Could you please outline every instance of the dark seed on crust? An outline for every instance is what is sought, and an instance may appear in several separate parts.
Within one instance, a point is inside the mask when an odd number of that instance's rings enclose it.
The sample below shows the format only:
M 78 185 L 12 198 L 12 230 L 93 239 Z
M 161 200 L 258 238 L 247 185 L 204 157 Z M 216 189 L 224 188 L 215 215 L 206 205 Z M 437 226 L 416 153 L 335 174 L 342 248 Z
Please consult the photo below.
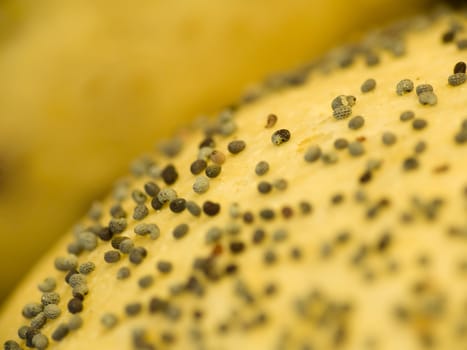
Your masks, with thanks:
M 334 108 L 333 114 L 334 118 L 338 120 L 344 119 L 348 117 L 352 114 L 352 108 L 349 106 L 342 106 L 335 109 Z
M 386 146 L 390 146 L 396 143 L 397 139 L 396 135 L 394 133 L 390 132 L 384 132 L 382 136 L 382 141 Z
M 201 215 L 201 209 L 196 203 L 192 201 L 188 201 L 187 203 L 186 201 L 186 209 L 187 209 L 189 213 L 195 217 L 197 217 Z
M 458 61 L 454 67 L 453 72 L 454 74 L 459 73 L 466 73 L 466 63 L 462 61 L 459 62 Z
M 62 323 L 53 331 L 52 336 L 51 336 L 53 340 L 58 341 L 60 341 L 67 336 L 69 332 L 69 328 L 68 325 Z
M 60 301 L 60 296 L 58 293 L 54 292 L 45 292 L 47 293 L 43 293 L 41 297 L 41 303 L 45 306 L 49 304 L 58 304 Z
M 207 166 L 207 162 L 203 159 L 197 159 L 191 164 L 190 169 L 190 170 L 193 175 L 197 175 L 204 171 L 205 170 Z
M 113 250 L 105 252 L 104 257 L 104 261 L 108 263 L 115 263 L 119 261 L 120 259 L 120 252 L 115 250 Z
M 415 113 L 413 111 L 407 110 L 409 111 L 405 111 L 400 114 L 400 121 L 407 121 L 411 120 L 415 117 Z
M 162 261 L 162 260 L 157 263 L 157 268 L 159 271 L 160 272 L 164 274 L 170 273 L 172 270 L 172 263 L 168 261 Z
M 129 276 L 130 278 L 131 273 L 130 269 L 127 267 L 121 267 L 117 272 L 117 276 L 116 276 L 118 280 L 123 280 L 128 278 Z
M 216 177 L 220 174 L 222 169 L 220 165 L 216 164 L 212 164 L 206 167 L 208 168 L 205 169 L 205 173 L 207 177 L 211 178 L 215 178 Z
M 429 84 L 421 84 L 416 87 L 416 93 L 418 96 L 423 93 L 426 92 L 433 92 L 433 86 Z
M 237 140 L 229 143 L 227 148 L 230 153 L 233 154 L 237 154 L 241 152 L 245 149 L 246 145 L 246 143 L 242 140 Z
M 258 162 L 255 168 L 255 173 L 259 176 L 265 175 L 269 170 L 269 163 L 268 163 L 265 161 L 262 161 Z
M 125 306 L 125 313 L 129 316 L 134 316 L 138 315 L 141 311 L 142 310 L 142 306 L 141 303 L 137 302 L 133 303 L 130 303 Z
M 43 311 L 44 306 L 43 304 L 35 303 L 28 303 L 23 307 L 22 314 L 24 317 L 30 319 L 34 317 L 38 314 Z
M 348 125 L 349 129 L 355 130 L 359 129 L 364 125 L 365 121 L 363 117 L 361 116 L 356 116 L 349 120 Z
M 144 185 L 144 189 L 147 194 L 152 197 L 156 197 L 158 193 L 160 190 L 160 188 L 156 183 L 152 182 L 148 182 Z
M 348 141 L 344 138 L 339 138 L 334 141 L 334 145 L 335 149 L 339 150 L 346 149 L 348 146 Z
M 272 185 L 268 182 L 264 181 L 260 181 L 262 182 L 258 183 L 257 188 L 259 193 L 265 194 L 269 193 L 272 189 Z
M 154 282 L 154 277 L 150 275 L 145 275 L 138 280 L 138 284 L 140 288 L 145 289 L 151 286 Z
M 3 348 L 5 350 L 20 350 L 22 349 L 20 345 L 17 342 L 13 340 L 8 340 L 4 343 Z
M 206 215 L 210 216 L 214 216 L 218 214 L 220 210 L 220 205 L 217 203 L 210 201 L 206 201 L 203 205 L 203 211 Z
M 176 239 L 180 239 L 182 238 L 187 234 L 189 230 L 189 226 L 186 224 L 181 224 L 177 226 L 176 226 L 173 231 L 172 233 L 174 238 Z
M 432 106 L 437 104 L 437 96 L 432 92 L 423 92 L 418 95 L 420 104 L 425 105 L 430 105 Z
M 145 248 L 143 247 L 136 247 L 132 249 L 129 254 L 129 261 L 134 264 L 137 265 L 141 263 L 147 255 L 147 252 Z
M 83 309 L 83 305 L 82 300 L 81 300 L 78 298 L 73 298 L 68 302 L 67 307 L 69 312 L 73 314 L 80 313 Z
M 412 123 L 412 126 L 414 130 L 420 130 L 424 129 L 427 125 L 427 121 L 423 119 L 419 118 L 415 119 L 414 119 Z
M 311 163 L 316 161 L 319 159 L 320 159 L 322 153 L 320 147 L 316 145 L 312 145 L 307 149 L 305 153 L 304 158 L 306 162 Z
M 375 89 L 376 85 L 376 81 L 374 79 L 370 78 L 371 79 L 368 79 L 362 84 L 360 89 L 362 93 L 366 93 L 371 91 Z
M 404 160 L 403 165 L 404 170 L 408 171 L 417 169 L 419 165 L 418 162 L 418 160 L 414 157 L 409 157 Z
M 271 137 L 271 140 L 274 145 L 279 145 L 283 143 L 285 143 L 289 141 L 291 136 L 290 131 L 286 129 L 280 129 L 276 131 L 275 131 Z
M 400 81 L 399 81 L 396 87 L 396 93 L 399 95 L 403 95 L 412 91 L 413 91 L 414 87 L 414 86 L 413 82 L 409 79 L 404 79 Z
M 449 76 L 448 79 L 448 84 L 452 86 L 458 86 L 465 83 L 466 79 L 466 74 L 464 73 L 456 73 L 454 74 Z
M 186 200 L 182 198 L 178 198 L 171 201 L 169 206 L 172 212 L 176 213 L 180 213 L 184 211 L 186 208 Z
M 178 178 L 178 174 L 174 166 L 175 165 L 169 164 L 162 170 L 161 175 L 162 178 L 167 185 L 171 185 L 175 183 L 176 182 Z
M 278 119 L 276 115 L 274 114 L 270 114 L 267 116 L 267 120 L 266 123 L 265 128 L 272 128 L 276 123 Z

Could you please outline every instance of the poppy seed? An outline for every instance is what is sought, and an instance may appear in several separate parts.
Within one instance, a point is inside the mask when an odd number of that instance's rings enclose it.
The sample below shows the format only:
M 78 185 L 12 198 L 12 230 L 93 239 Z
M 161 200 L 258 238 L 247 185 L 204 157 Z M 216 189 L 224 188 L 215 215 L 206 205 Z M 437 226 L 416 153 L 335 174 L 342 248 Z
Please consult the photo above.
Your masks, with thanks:
M 321 148 L 317 145 L 311 145 L 306 151 L 304 155 L 304 160 L 309 163 L 311 163 L 316 161 L 321 157 L 322 151 L 321 153 Z
M 35 317 L 31 319 L 31 323 L 30 324 L 32 328 L 38 329 L 42 328 L 45 324 L 47 320 L 46 316 L 45 316 L 44 312 L 40 312 L 40 313 L 35 316 Z
M 147 198 L 147 197 L 142 191 L 138 190 L 133 190 L 131 195 L 134 202 L 138 204 L 143 204 L 146 202 Z
M 176 191 L 171 188 L 165 188 L 161 190 L 160 190 L 157 196 L 158 201 L 162 204 L 169 202 L 177 198 L 177 194 Z
M 265 161 L 261 161 L 257 163 L 255 167 L 255 173 L 259 176 L 265 175 L 269 170 L 269 163 L 268 163 Z
M 407 157 L 403 162 L 403 169 L 407 171 L 413 170 L 417 169 L 419 165 L 418 160 L 414 157 Z
M 56 282 L 55 278 L 49 277 L 45 279 L 40 283 L 38 285 L 38 289 L 42 292 L 51 292 L 55 290 L 56 286 Z
M 70 317 L 68 322 L 68 326 L 70 330 L 77 330 L 77 329 L 81 328 L 83 322 L 82 317 L 77 314 L 75 314 Z
M 207 166 L 207 162 L 203 159 L 197 159 L 192 163 L 190 167 L 190 171 L 193 175 L 197 175 L 204 171 L 205 170 Z
M 85 231 L 78 234 L 78 243 L 80 247 L 87 251 L 93 251 L 97 246 L 97 238 L 95 234 L 94 233 Z
M 113 219 L 114 218 L 116 219 L 121 218 L 125 218 L 127 215 L 126 211 L 123 208 L 120 203 L 118 203 L 113 205 L 112 205 L 110 209 L 110 213 Z
M 235 140 L 237 141 L 232 141 L 229 143 L 227 148 L 230 153 L 233 154 L 237 154 L 241 152 L 245 149 L 246 145 L 246 144 L 244 141 L 240 140 Z
M 125 239 L 120 243 L 119 248 L 120 252 L 124 254 L 129 254 L 130 252 L 134 247 L 134 242 L 130 239 Z
M 143 247 L 134 247 L 134 248 L 130 250 L 129 257 L 129 261 L 132 263 L 137 265 L 141 263 L 147 255 L 147 250 Z
M 170 210 L 175 213 L 179 213 L 183 212 L 186 208 L 186 200 L 182 198 L 179 198 L 172 200 L 169 205 Z
M 78 269 L 80 273 L 84 275 L 88 275 L 89 274 L 95 270 L 95 265 L 93 262 L 89 261 L 88 261 L 81 264 Z
M 333 110 L 333 115 L 335 119 L 340 120 L 344 119 L 348 117 L 352 114 L 352 108 L 349 106 L 341 106 Z
M 353 130 L 355 130 L 359 129 L 364 125 L 365 121 L 363 117 L 361 116 L 356 116 L 351 119 L 350 119 L 348 123 L 348 127 Z
M 44 315 L 45 315 L 47 319 L 54 319 L 58 318 L 61 313 L 61 310 L 58 305 L 54 304 L 49 304 L 44 307 Z
M 414 90 L 414 85 L 412 81 L 409 79 L 404 79 L 400 81 L 399 81 L 396 87 L 396 93 L 401 96 L 405 94 L 409 93 Z
M 334 141 L 334 145 L 335 149 L 340 150 L 344 149 L 348 147 L 348 141 L 344 138 L 339 138 Z
M 221 165 L 225 162 L 226 158 L 225 154 L 223 152 L 216 150 L 215 150 L 211 153 L 210 157 L 211 161 L 216 164 Z
M 290 131 L 286 129 L 279 129 L 272 134 L 271 139 L 272 143 L 275 145 L 279 145 L 283 143 L 285 143 L 289 141 L 291 136 Z
M 156 197 L 158 193 L 160 190 L 160 188 L 156 183 L 152 182 L 148 182 L 144 184 L 144 189 L 147 194 L 152 197 Z
M 267 116 L 267 120 L 266 123 L 265 128 L 271 128 L 276 124 L 278 119 L 276 115 L 274 114 L 270 114 Z
M 86 280 L 85 276 L 78 273 L 71 275 L 68 282 L 68 284 L 73 288 L 82 284 L 86 284 Z
M 125 218 L 120 218 L 116 219 L 114 218 L 110 220 L 109 225 L 109 229 L 112 234 L 116 234 L 124 232 L 127 226 L 127 222 Z
M 139 204 L 134 208 L 133 215 L 133 219 L 136 220 L 141 220 L 145 218 L 149 213 L 149 211 L 145 204 Z
M 137 302 L 133 303 L 130 303 L 125 306 L 125 313 L 129 316 L 135 316 L 141 312 L 142 308 L 142 307 L 141 303 Z
M 53 340 L 57 341 L 61 341 L 62 339 L 68 335 L 69 331 L 68 325 L 62 323 L 54 330 L 51 336 Z
M 164 274 L 170 273 L 172 270 L 172 263 L 171 263 L 168 261 L 162 261 L 162 260 L 157 263 L 157 268 L 159 271 L 160 272 Z
M 461 73 L 466 73 L 466 63 L 462 61 L 455 63 L 455 65 L 453 71 L 454 74 Z
M 353 142 L 348 145 L 349 154 L 352 156 L 356 157 L 361 155 L 364 154 L 365 151 L 363 145 L 359 142 Z
M 205 170 L 205 172 L 206 176 L 210 178 L 214 178 L 218 176 L 221 172 L 222 169 L 220 165 L 216 164 L 212 164 L 208 166 L 207 166 Z
M 189 230 L 189 226 L 186 224 L 180 224 L 176 226 L 173 231 L 172 234 L 175 239 L 180 239 L 184 237 L 188 232 Z
M 257 188 L 259 193 L 265 194 L 269 193 L 272 189 L 272 185 L 268 182 L 264 181 L 260 181 L 262 182 L 258 183 Z
M 48 338 L 44 335 L 40 333 L 38 333 L 32 337 L 32 344 L 35 348 L 39 350 L 43 350 L 46 349 L 49 343 L 49 342 Z
M 206 215 L 210 216 L 214 216 L 218 214 L 220 210 L 220 204 L 210 201 L 205 201 L 203 205 L 203 211 Z
M 138 284 L 140 288 L 144 289 L 148 288 L 154 283 L 154 279 L 153 276 L 149 275 L 145 275 L 138 280 Z
M 17 342 L 13 340 L 8 340 L 4 343 L 3 348 L 5 350 L 20 350 L 22 349 L 20 345 Z
M 81 299 L 74 297 L 76 298 L 73 298 L 68 302 L 67 307 L 70 313 L 73 314 L 80 313 L 83 309 L 83 305 L 82 300 L 79 300 Z
M 115 250 L 111 250 L 104 253 L 104 261 L 108 263 L 115 263 L 119 261 L 120 259 L 120 252 Z
M 397 138 L 395 134 L 391 132 L 384 132 L 382 136 L 382 142 L 387 146 L 389 146 L 395 144 L 397 140 Z
M 374 79 L 370 78 L 371 79 L 368 79 L 362 84 L 360 89 L 362 93 L 366 93 L 371 91 L 375 89 L 376 85 L 376 81 Z
M 186 208 L 191 215 L 195 217 L 197 217 L 201 215 L 201 209 L 196 203 L 192 201 L 188 201 L 187 203 L 186 201 Z
M 169 164 L 162 170 L 161 175 L 162 178 L 167 185 L 171 185 L 175 183 L 176 182 L 178 178 L 178 174 L 174 165 L 170 164 Z
M 427 92 L 433 92 L 433 86 L 429 84 L 421 84 L 416 87 L 416 93 L 418 96 L 422 93 Z
M 354 96 L 350 95 L 346 96 L 347 95 L 339 95 L 333 99 L 332 104 L 331 102 L 331 107 L 334 111 L 340 108 L 341 107 L 351 107 L 355 105 L 356 99 Z
M 60 296 L 58 293 L 54 292 L 45 292 L 47 293 L 43 293 L 41 297 L 41 303 L 45 306 L 51 304 L 58 304 L 60 301 Z
M 72 255 L 69 255 L 65 257 L 57 257 L 54 262 L 55 268 L 60 271 L 65 271 L 65 272 L 76 268 L 78 263 L 76 256 Z
M 400 121 L 404 121 L 403 122 L 411 120 L 415 117 L 415 113 L 413 111 L 407 110 L 409 111 L 405 111 L 400 114 Z
M 424 129 L 427 125 L 427 121 L 423 119 L 419 118 L 415 119 L 414 119 L 412 123 L 412 126 L 414 130 L 420 130 Z
M 464 73 L 456 73 L 454 74 L 449 76 L 448 79 L 448 84 L 451 86 L 458 86 L 466 82 L 466 74 Z
M 118 322 L 118 320 L 116 316 L 114 314 L 110 313 L 105 313 L 101 318 L 101 323 L 105 328 L 110 329 L 114 327 L 115 327 Z
M 127 267 L 122 267 L 117 271 L 117 276 L 115 277 L 119 280 L 123 280 L 129 278 L 131 274 L 130 269 Z
M 41 312 L 43 311 L 44 306 L 43 304 L 35 303 L 29 303 L 25 305 L 22 310 L 22 315 L 26 318 L 31 319 Z
M 432 92 L 423 92 L 418 95 L 420 104 L 425 105 L 430 105 L 432 106 L 437 104 L 437 96 Z
M 155 224 L 151 223 L 152 224 L 145 223 L 141 223 L 137 225 L 136 225 L 134 229 L 134 231 L 136 234 L 141 236 L 150 235 L 150 238 L 154 240 L 158 238 L 160 235 L 160 231 L 159 227 Z
M 192 187 L 194 192 L 200 194 L 207 192 L 209 189 L 209 179 L 204 176 L 200 175 L 201 176 L 196 177 L 195 181 Z

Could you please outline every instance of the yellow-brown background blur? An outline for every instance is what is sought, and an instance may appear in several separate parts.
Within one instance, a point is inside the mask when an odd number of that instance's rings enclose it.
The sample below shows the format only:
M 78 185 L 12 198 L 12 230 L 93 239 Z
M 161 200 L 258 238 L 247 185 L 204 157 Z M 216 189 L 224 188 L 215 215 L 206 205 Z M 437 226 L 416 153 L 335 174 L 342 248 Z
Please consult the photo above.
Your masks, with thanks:
M 182 121 L 192 119 L 201 113 L 212 112 L 237 98 L 245 86 L 262 78 L 272 72 L 294 66 L 349 39 L 350 35 L 399 16 L 410 14 L 427 2 L 422 0 L 222 0 L 151 0 L 129 1 L 99 0 L 3 0 L 0 6 L 0 302 L 38 257 L 85 212 L 92 199 L 103 195 L 117 176 L 125 172 L 131 158 L 151 149 L 159 138 L 169 136 Z

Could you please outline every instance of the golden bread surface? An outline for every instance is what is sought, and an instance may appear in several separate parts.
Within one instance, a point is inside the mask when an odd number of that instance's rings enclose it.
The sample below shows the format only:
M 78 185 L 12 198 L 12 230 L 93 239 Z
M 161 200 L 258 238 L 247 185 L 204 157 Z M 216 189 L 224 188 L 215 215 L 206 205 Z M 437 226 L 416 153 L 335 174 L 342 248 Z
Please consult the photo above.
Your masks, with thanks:
M 424 28 L 404 34 L 406 53 L 398 57 L 385 51 L 379 52 L 380 63 L 369 68 L 359 56 L 350 67 L 325 72 L 321 69 L 312 70 L 306 82 L 296 87 L 276 90 L 219 117 L 226 123 L 235 123 L 237 130 L 226 136 L 214 135 L 215 149 L 226 156 L 220 175 L 209 179 L 209 189 L 201 194 L 194 192 L 193 185 L 198 175 L 190 173 L 190 164 L 198 158 L 199 145 L 206 137 L 200 129 L 186 128 L 177 135 L 184 145 L 177 156 L 148 155 L 162 169 L 171 163 L 179 174 L 174 184 L 167 185 L 163 178 L 146 174 L 127 177 L 127 192 L 143 191 L 146 183 L 153 181 L 163 189 L 172 187 L 180 198 L 197 203 L 201 207 L 208 201 L 220 205 L 220 211 L 212 216 L 202 213 L 198 218 L 186 210 L 175 214 L 167 204 L 157 211 L 151 207 L 151 196 L 145 201 L 150 214 L 141 221 L 132 219 L 135 203 L 130 194 L 119 203 L 127 214 L 127 229 L 113 236 L 128 236 L 136 246 L 144 246 L 148 253 L 141 265 L 132 264 L 125 253 L 116 264 L 104 262 L 104 253 L 113 249 L 110 242 L 99 240 L 97 248 L 78 254 L 79 264 L 91 260 L 97 267 L 85 278 L 89 291 L 83 300 L 82 325 L 59 341 L 52 340 L 51 335 L 61 323 L 67 323 L 70 317 L 66 304 L 72 297 L 72 289 L 64 280 L 66 273 L 54 269 L 54 259 L 67 255 L 67 247 L 79 234 L 68 233 L 31 272 L 0 312 L 0 340 L 12 339 L 24 345 L 17 335 L 18 327 L 30 324 L 21 314 L 24 303 L 42 300 L 37 284 L 47 277 L 56 278 L 62 316 L 55 320 L 48 320 L 40 331 L 48 337 L 51 349 L 196 349 L 421 349 L 431 344 L 433 348 L 463 350 L 467 341 L 467 143 L 455 140 L 456 135 L 467 131 L 466 120 L 467 85 L 452 86 L 447 83 L 456 63 L 465 60 L 465 53 L 453 43 L 443 43 L 441 37 L 452 25 L 454 16 L 433 21 L 420 19 L 412 25 Z M 338 95 L 355 96 L 351 117 L 340 120 L 334 119 L 331 102 Z M 431 84 L 438 101 L 433 105 L 421 105 L 415 89 L 422 84 Z M 157 225 L 161 231 L 157 240 L 135 234 L 133 229 L 142 222 Z M 104 215 L 97 221 L 104 227 L 112 220 L 108 209 L 118 202 L 114 195 L 103 201 Z M 395 87 L 403 79 L 411 79 L 414 90 L 399 96 Z M 272 142 L 273 133 L 283 129 L 290 131 L 290 139 L 278 145 Z M 106 312 L 115 315 L 119 322 L 108 330 L 100 321 Z M 321 159 L 311 162 L 304 159 L 311 146 L 320 146 Z M 124 312 L 129 303 L 141 303 L 142 311 L 133 317 Z M 254 171 L 259 161 L 269 162 L 269 171 L 260 177 Z M 350 129 L 348 121 L 357 116 L 364 117 L 364 125 L 357 129 Z M 132 275 L 123 281 L 116 278 L 118 269 L 128 266 Z M 175 238 L 173 232 L 182 223 L 190 228 L 184 237 Z M 368 79 L 375 79 L 376 87 L 368 92 L 361 92 L 361 86 Z M 173 269 L 163 274 L 156 266 L 159 261 L 171 262 Z M 391 146 L 381 141 L 385 132 L 394 133 L 396 140 Z M 151 275 L 154 283 L 143 289 L 138 280 Z M 231 141 L 244 141 L 246 146 L 236 155 L 228 151 L 239 147 Z M 344 137 L 350 145 L 336 150 L 335 140 Z M 412 120 L 400 121 L 400 114 L 411 110 L 415 115 Z M 207 233 L 220 232 L 217 242 L 206 242 Z M 277 115 L 275 126 L 266 127 L 269 114 Z M 86 217 L 81 224 L 85 229 L 97 223 Z M 455 17 L 455 23 L 466 24 L 465 17 Z M 264 193 L 260 193 L 257 186 L 263 181 Z M 136 330 L 144 330 L 144 337 L 135 335 Z

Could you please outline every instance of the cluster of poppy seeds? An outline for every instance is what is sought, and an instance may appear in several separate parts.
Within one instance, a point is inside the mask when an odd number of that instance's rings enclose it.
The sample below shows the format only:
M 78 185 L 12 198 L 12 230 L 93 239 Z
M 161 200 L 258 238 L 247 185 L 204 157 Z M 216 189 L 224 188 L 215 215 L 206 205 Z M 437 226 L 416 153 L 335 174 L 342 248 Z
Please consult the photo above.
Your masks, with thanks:
M 307 122 L 310 129 L 300 130 L 292 116 L 281 116 L 280 124 L 293 129 L 294 137 L 286 127 L 273 131 L 279 119 L 271 108 L 262 113 L 260 127 L 237 123 L 236 116 L 256 102 L 263 92 L 252 93 L 219 114 L 217 119 L 192 132 L 195 142 L 184 136 L 162 144 L 159 157 L 147 156 L 136 160 L 131 167 L 132 177 L 118 181 L 108 204 L 94 202 L 84 220 L 75 229 L 65 251 L 53 263 L 59 278 L 43 276 L 37 285 L 41 297 L 27 303 L 20 311 L 25 323 L 17 329 L 18 338 L 4 341 L 4 350 L 27 348 L 44 349 L 71 336 L 86 338 L 86 332 L 72 333 L 87 326 L 88 314 L 99 320 L 101 337 L 124 331 L 128 333 L 128 345 L 134 349 L 179 348 L 214 348 L 230 335 L 247 340 L 256 334 L 274 349 L 378 349 L 385 339 L 374 325 L 356 330 L 360 313 L 365 311 L 366 296 L 381 289 L 381 280 L 398 290 L 375 307 L 390 330 L 414 339 L 421 348 L 448 348 L 443 344 L 467 344 L 467 297 L 451 298 L 449 286 L 436 277 L 437 254 L 431 255 L 427 237 L 452 240 L 459 254 L 448 257 L 455 267 L 450 271 L 444 261 L 441 270 L 464 278 L 467 274 L 465 208 L 467 197 L 466 179 L 451 177 L 448 184 L 457 191 L 449 200 L 442 197 L 445 175 L 465 166 L 467 155 L 467 120 L 464 115 L 433 115 L 439 102 L 433 85 L 419 82 L 430 81 L 430 77 L 410 76 L 395 77 L 389 83 L 377 77 L 378 65 L 388 64 L 380 53 L 385 50 L 400 61 L 411 48 L 406 45 L 405 34 L 411 27 L 411 21 L 374 35 L 360 47 L 354 46 L 335 52 L 324 60 L 293 72 L 272 77 L 263 84 L 264 93 L 306 84 L 311 69 L 334 72 L 330 67 L 345 68 L 362 58 L 378 79 L 378 93 L 369 93 L 377 88 L 375 78 L 366 79 L 359 87 L 340 86 L 335 90 L 347 93 L 331 98 L 331 110 L 324 122 L 335 126 L 337 131 L 324 137 L 314 130 L 312 117 Z M 404 102 L 404 108 L 386 111 L 389 122 L 369 113 L 367 121 L 359 115 L 342 122 L 356 109 L 371 103 L 386 85 L 393 98 Z M 446 69 L 447 83 L 436 87 L 441 96 L 461 90 L 466 78 L 466 63 L 457 59 Z M 463 51 L 467 46 L 462 26 L 451 20 L 447 30 L 439 35 L 441 48 L 453 45 Z M 415 192 L 413 180 L 428 178 L 438 185 L 428 191 Z M 448 140 L 432 140 L 441 119 L 452 134 Z M 92 289 L 103 279 L 109 300 L 97 305 L 98 296 Z M 138 291 L 121 304 L 117 297 L 131 285 Z M 411 263 L 418 269 L 410 279 L 393 279 L 398 274 L 405 274 Z M 447 157 L 428 169 L 431 151 Z M 400 253 L 408 240 L 420 243 L 420 247 L 411 247 L 408 256 Z M 123 326 L 128 318 L 145 321 L 128 331 Z M 221 300 L 225 312 L 217 312 L 209 300 Z M 435 21 L 433 16 L 414 23 L 415 29 Z M 362 286 L 361 296 L 352 294 L 348 279 L 356 286 Z M 227 289 L 233 299 L 215 299 Z M 452 117 L 460 119 L 455 129 L 449 129 Z M 240 167 L 238 178 L 231 175 L 235 167 Z M 334 186 L 321 185 L 328 177 Z M 455 313 L 448 317 L 447 302 Z M 417 228 L 424 234 L 417 242 Z M 373 124 L 380 124 L 379 132 L 374 132 Z M 268 327 L 274 327 L 274 333 L 264 333 Z M 283 265 L 288 273 L 277 273 Z M 362 96 L 358 106 L 354 95 Z M 310 95 L 310 110 L 315 103 Z M 274 304 L 281 299 L 280 310 Z

